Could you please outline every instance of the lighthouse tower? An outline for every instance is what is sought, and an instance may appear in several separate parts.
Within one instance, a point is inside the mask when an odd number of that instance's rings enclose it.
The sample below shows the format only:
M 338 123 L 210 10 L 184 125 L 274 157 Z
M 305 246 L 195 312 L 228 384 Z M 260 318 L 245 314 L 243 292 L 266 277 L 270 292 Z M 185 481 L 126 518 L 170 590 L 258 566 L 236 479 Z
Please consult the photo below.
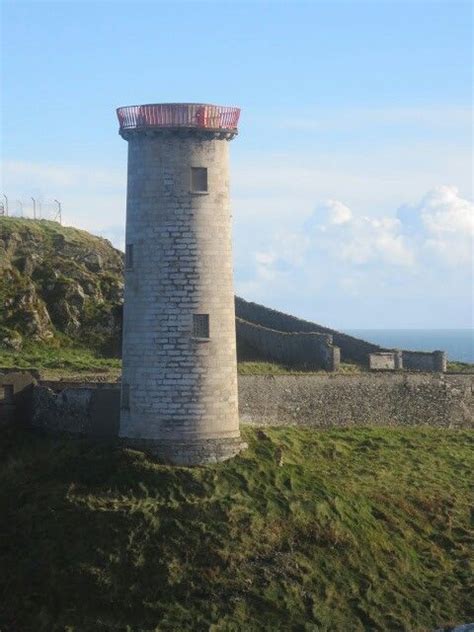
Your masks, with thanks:
M 169 463 L 193 465 L 224 460 L 237 454 L 243 448 L 240 438 L 238 415 L 235 325 L 228 166 L 229 142 L 237 133 L 239 109 L 201 104 L 156 104 L 122 107 L 117 110 L 121 136 L 128 141 L 128 173 L 123 351 L 120 434 L 130 444 L 145 450 Z

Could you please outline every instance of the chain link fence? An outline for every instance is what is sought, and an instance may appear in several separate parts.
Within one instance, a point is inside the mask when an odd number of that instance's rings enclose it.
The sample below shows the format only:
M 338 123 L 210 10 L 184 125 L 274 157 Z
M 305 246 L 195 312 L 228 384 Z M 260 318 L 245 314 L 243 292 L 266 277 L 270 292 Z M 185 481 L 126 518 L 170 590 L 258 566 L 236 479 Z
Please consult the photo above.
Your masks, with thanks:
M 0 202 L 0 217 L 6 216 L 40 220 L 42 219 L 54 221 L 62 223 L 62 206 L 60 201 L 55 199 L 44 199 L 40 197 L 18 198 L 3 196 Z

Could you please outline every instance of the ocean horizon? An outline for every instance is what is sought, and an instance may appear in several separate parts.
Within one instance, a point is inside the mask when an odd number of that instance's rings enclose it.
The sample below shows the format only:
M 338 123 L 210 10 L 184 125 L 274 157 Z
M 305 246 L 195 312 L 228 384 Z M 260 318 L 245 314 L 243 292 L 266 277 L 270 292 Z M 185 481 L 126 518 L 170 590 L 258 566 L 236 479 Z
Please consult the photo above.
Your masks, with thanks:
M 448 360 L 455 361 L 474 363 L 474 329 L 348 329 L 343 331 L 352 336 L 389 348 L 397 348 L 418 351 L 427 351 L 442 350 L 447 352 Z

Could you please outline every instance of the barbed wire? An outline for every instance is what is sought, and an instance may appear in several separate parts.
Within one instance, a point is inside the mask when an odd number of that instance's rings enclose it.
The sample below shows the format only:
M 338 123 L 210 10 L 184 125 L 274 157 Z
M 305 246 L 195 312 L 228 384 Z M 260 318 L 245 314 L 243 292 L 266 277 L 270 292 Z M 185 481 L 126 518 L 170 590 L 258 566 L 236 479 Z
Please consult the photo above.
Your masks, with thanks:
M 56 199 L 45 199 L 41 197 L 36 197 L 32 196 L 27 198 L 8 196 L 3 194 L 0 200 L 0 216 L 22 217 L 21 218 L 37 220 L 44 219 L 55 221 L 62 223 L 62 203 Z

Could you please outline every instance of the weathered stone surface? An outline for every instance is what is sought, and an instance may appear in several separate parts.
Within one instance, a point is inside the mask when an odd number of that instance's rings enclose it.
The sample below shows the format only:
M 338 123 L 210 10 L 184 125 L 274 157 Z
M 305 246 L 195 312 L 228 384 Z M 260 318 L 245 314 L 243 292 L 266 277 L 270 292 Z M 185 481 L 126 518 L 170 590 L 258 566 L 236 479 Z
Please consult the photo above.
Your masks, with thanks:
M 121 443 L 130 448 L 139 450 L 144 452 L 164 463 L 175 465 L 192 466 L 216 463 L 225 461 L 235 456 L 248 447 L 246 443 L 242 442 L 240 438 L 228 438 L 206 439 L 194 442 L 187 441 L 179 442 L 178 441 L 168 442 L 140 439 L 134 439 L 122 438 Z
M 474 428 L 474 375 L 389 374 L 283 376 L 239 376 L 239 405 L 241 422 L 259 426 L 272 425 L 299 425 L 317 428 L 350 427 L 360 425 L 395 426 L 414 426 L 425 425 L 442 428 Z M 48 387 L 38 386 L 34 388 L 32 424 L 46 429 L 115 437 L 118 432 L 120 391 L 117 384 L 73 387 L 70 383 L 67 388 L 56 393 Z M 178 453 L 184 449 L 181 442 L 164 438 L 141 444 L 132 438 L 130 445 L 172 458 L 172 445 L 179 445 Z M 212 453 L 212 446 L 227 446 L 231 452 L 238 443 L 238 438 L 220 437 L 214 445 L 196 437 L 186 442 L 193 446 L 189 454 L 201 450 L 209 456 L 219 457 L 220 452 Z M 160 453 L 159 442 L 165 446 Z M 58 382 L 55 389 L 59 390 L 62 384 Z
M 239 405 L 241 421 L 257 425 L 304 425 L 320 428 L 340 427 L 358 425 L 404 426 L 423 425 L 451 428 L 474 428 L 474 375 L 420 374 L 385 374 L 286 376 L 239 376 Z

